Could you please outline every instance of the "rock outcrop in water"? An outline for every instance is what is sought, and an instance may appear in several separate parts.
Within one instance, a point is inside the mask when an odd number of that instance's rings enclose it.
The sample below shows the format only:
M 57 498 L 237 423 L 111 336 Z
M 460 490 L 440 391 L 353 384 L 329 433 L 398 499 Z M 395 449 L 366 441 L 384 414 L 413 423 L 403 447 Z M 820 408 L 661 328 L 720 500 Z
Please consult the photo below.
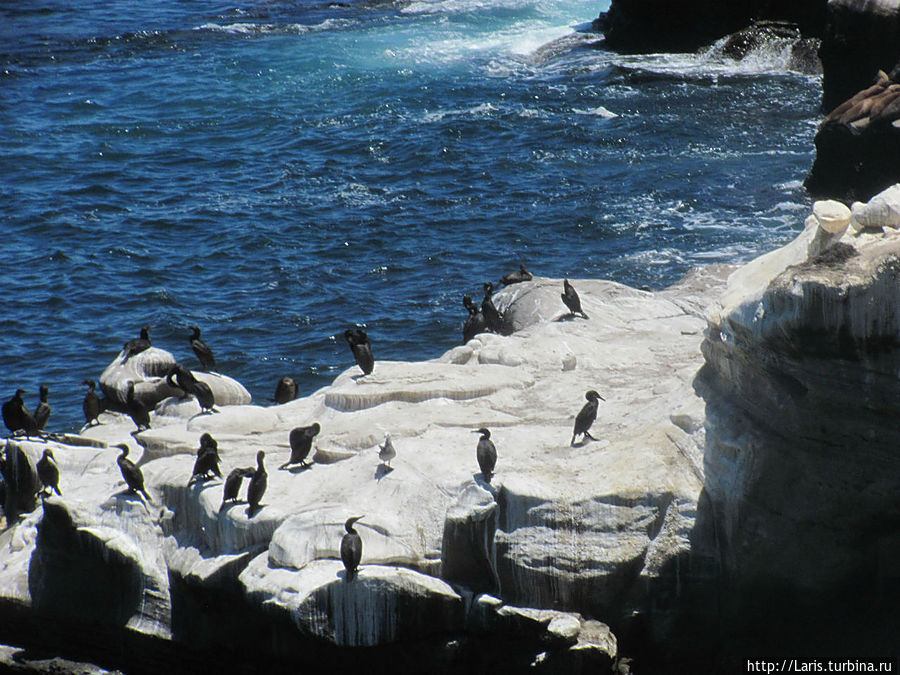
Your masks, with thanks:
M 512 286 L 495 297 L 516 332 L 508 338 L 486 333 L 424 364 L 381 361 L 375 373 L 360 379 L 353 368 L 311 396 L 273 407 L 226 405 L 218 415 L 186 416 L 170 397 L 155 406 L 152 428 L 131 438 L 132 423 L 112 413 L 88 431 L 94 446 L 52 442 L 63 494 L 37 502 L 33 468 L 45 444 L 27 440 L 6 441 L 4 473 L 17 476 L 18 516 L 0 537 L 0 617 L 6 633 L 39 620 L 48 633 L 19 639 L 141 671 L 136 655 L 157 654 L 152 667 L 188 671 L 211 666 L 236 670 L 262 658 L 268 670 L 347 668 L 361 659 L 375 672 L 609 672 L 621 651 L 672 673 L 691 669 L 717 649 L 722 618 L 754 617 L 754 599 L 828 597 L 861 587 L 867 597 L 900 577 L 897 373 L 900 369 L 900 247 L 900 186 L 865 205 L 818 204 L 807 228 L 794 242 L 737 270 L 724 289 L 725 268 L 705 268 L 665 291 L 650 294 L 605 281 L 574 280 L 589 320 L 570 316 L 560 300 L 561 280 L 541 279 Z M 265 450 L 269 487 L 254 515 L 241 503 L 223 505 L 221 479 L 188 481 L 203 432 L 217 439 L 222 471 L 254 466 L 257 451 Z M 126 439 L 139 457 L 151 500 L 128 493 L 116 468 L 114 444 Z M 312 468 L 275 469 L 290 455 L 289 430 L 318 421 Z M 362 560 L 357 577 L 348 581 L 339 554 L 343 522 L 361 514 Z M 590 388 L 603 394 L 593 440 L 569 446 L 575 415 Z M 490 427 L 499 457 L 491 484 L 483 482 L 475 456 L 478 427 Z M 389 432 L 397 453 L 389 468 L 378 460 L 378 445 Z M 770 620 L 790 645 L 790 615 Z M 130 649 L 110 655 L 108 646 L 125 640 Z M 77 649 L 59 637 L 74 631 Z M 866 626 L 881 640 L 886 627 Z
M 683 0 L 676 2 L 665 0 L 612 0 L 609 10 L 598 23 L 598 27 L 605 32 L 607 46 L 612 49 L 629 52 L 693 51 L 726 35 L 742 30 L 756 20 L 786 21 L 796 24 L 805 37 L 821 37 L 825 18 L 826 0 L 809 0 L 777 2 L 768 2 L 764 0 L 750 0 L 743 2 L 706 2 L 699 0 Z
M 880 71 L 874 84 L 860 91 L 837 107 L 824 119 L 815 137 L 816 157 L 804 185 L 815 197 L 840 199 L 849 203 L 855 200 L 867 200 L 877 193 L 900 180 L 900 130 L 900 82 L 895 81 L 900 73 L 899 67 L 893 79 Z
M 889 72 L 900 64 L 900 0 L 832 0 L 828 2 L 827 21 L 819 54 L 823 65 L 823 109 L 828 113 L 859 91 L 870 85 L 879 70 Z

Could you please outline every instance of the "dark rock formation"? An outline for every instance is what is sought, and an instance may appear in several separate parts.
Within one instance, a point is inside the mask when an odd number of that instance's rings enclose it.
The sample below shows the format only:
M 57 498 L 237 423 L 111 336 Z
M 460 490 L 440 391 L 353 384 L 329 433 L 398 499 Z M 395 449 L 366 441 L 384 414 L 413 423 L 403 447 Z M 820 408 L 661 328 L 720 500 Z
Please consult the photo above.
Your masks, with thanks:
M 749 55 L 763 51 L 788 54 L 787 65 L 790 70 L 811 74 L 821 73 L 821 65 L 817 53 L 820 43 L 818 39 L 803 36 L 798 24 L 782 21 L 754 21 L 750 26 L 729 35 L 717 42 L 713 49 L 713 53 L 736 60 L 741 60 Z
M 889 73 L 900 61 L 900 0 L 831 0 L 828 4 L 827 20 L 819 55 L 823 65 L 823 108 L 827 113 L 860 90 L 869 85 L 879 69 Z
M 692 51 L 730 33 L 741 30 L 756 19 L 772 19 L 796 23 L 804 36 L 820 36 L 824 27 L 826 0 L 797 0 L 793 2 L 774 2 L 770 0 L 748 0 L 744 2 L 705 2 L 701 0 L 683 0 L 679 3 L 668 0 L 612 0 L 608 13 L 597 22 L 598 29 L 603 30 L 606 36 L 606 45 L 610 48 L 626 52 L 667 51 Z
M 835 108 L 824 120 L 815 138 L 816 158 L 804 185 L 813 196 L 840 199 L 849 202 L 856 200 L 867 200 L 884 189 L 900 180 L 900 99 L 900 83 L 893 82 L 881 71 L 875 83 L 859 92 Z

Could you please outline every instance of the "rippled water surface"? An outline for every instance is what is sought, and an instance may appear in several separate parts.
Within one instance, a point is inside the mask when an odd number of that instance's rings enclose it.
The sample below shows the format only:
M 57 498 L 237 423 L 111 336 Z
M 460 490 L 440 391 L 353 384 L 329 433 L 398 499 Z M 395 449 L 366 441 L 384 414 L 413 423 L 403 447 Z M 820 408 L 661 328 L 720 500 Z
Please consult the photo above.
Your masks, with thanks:
M 340 334 L 355 323 L 367 326 L 378 359 L 434 358 L 460 341 L 463 293 L 478 294 L 482 283 L 524 264 L 538 276 L 605 277 L 633 285 L 665 286 L 699 263 L 744 261 L 793 237 L 810 205 L 800 183 L 811 162 L 820 82 L 785 70 L 776 54 L 738 64 L 700 55 L 617 56 L 598 48 L 602 36 L 582 31 L 603 3 L 548 0 L 456 0 L 323 4 L 282 0 L 239 5 L 179 0 L 117 0 L 102 3 L 39 0 L 0 6 L 0 244 L 3 329 L 0 335 L 0 399 L 23 387 L 33 408 L 40 381 L 51 385 L 52 429 L 71 430 L 81 423 L 82 378 L 95 378 L 145 322 L 151 324 L 154 343 L 195 368 L 185 326 L 199 323 L 222 371 L 243 382 L 259 402 L 271 396 L 279 376 L 292 375 L 306 394 L 329 382 L 353 360 Z

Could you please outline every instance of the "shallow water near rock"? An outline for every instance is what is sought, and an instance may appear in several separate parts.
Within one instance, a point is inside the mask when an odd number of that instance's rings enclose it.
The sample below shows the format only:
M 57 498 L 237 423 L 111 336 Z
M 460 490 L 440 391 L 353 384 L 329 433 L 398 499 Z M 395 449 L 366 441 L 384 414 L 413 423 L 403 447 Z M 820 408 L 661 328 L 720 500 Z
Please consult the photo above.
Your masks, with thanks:
M 0 106 L 6 131 L 0 138 L 4 329 L 0 338 L 0 397 L 22 386 L 33 409 L 40 381 L 51 385 L 52 430 L 72 430 L 81 424 L 82 378 L 96 378 L 125 342 L 149 322 L 154 342 L 194 368 L 187 325 L 200 324 L 222 371 L 245 384 L 258 402 L 270 398 L 283 374 L 298 380 L 301 396 L 325 385 L 353 362 L 341 332 L 354 324 L 366 325 L 378 359 L 417 360 L 436 357 L 460 341 L 463 292 L 478 296 L 482 283 L 524 265 L 547 277 L 606 278 L 637 286 L 664 287 L 698 264 L 744 261 L 794 236 L 809 205 L 800 183 L 812 160 L 820 82 L 814 77 L 786 72 L 776 53 L 735 63 L 703 55 L 618 56 L 595 48 L 601 35 L 579 32 L 606 4 L 571 0 L 463 0 L 333 4 L 290 2 L 243 4 L 119 0 L 101 5 L 37 2 L 0 8 Z

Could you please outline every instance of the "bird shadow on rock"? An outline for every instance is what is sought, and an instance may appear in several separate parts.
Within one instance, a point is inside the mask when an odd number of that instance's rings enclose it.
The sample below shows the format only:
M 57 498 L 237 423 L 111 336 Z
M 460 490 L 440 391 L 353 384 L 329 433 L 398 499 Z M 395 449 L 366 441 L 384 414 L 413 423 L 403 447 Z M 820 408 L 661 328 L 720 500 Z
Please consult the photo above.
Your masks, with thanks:
M 251 519 L 263 509 L 267 505 L 263 504 L 259 504 L 256 508 L 251 507 L 253 506 L 248 506 L 246 510 L 246 515 L 248 519 Z
M 282 465 L 278 470 L 283 470 L 288 472 L 292 474 L 298 474 L 309 470 L 313 467 L 313 463 L 302 463 L 291 466 L 286 466 Z
M 551 321 L 556 322 L 571 321 L 580 318 L 577 314 L 570 312 L 569 313 L 565 313 L 559 316 Z
M 394 467 L 390 467 L 383 463 L 380 463 L 376 468 L 374 476 L 376 480 L 380 481 L 384 477 L 394 471 Z

